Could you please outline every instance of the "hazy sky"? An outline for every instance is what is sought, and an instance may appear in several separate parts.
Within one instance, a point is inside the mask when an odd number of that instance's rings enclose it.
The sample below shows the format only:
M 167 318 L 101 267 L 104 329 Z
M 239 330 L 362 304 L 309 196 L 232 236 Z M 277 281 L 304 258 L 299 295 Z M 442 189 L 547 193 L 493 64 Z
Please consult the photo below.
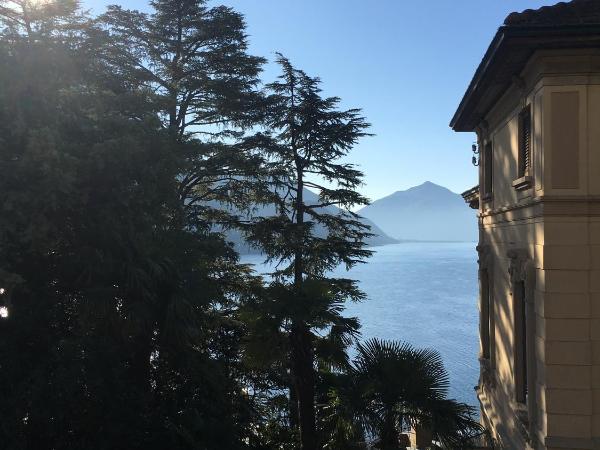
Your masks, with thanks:
M 552 0 L 262 0 L 223 0 L 210 3 L 230 5 L 246 16 L 251 52 L 272 60 L 276 51 L 282 52 L 299 68 L 311 75 L 321 77 L 325 93 L 342 97 L 344 107 L 361 107 L 376 136 L 364 139 L 350 157 L 365 173 L 364 193 L 373 200 L 426 181 L 438 183 L 460 193 L 477 183 L 476 170 L 471 164 L 470 148 L 475 134 L 451 132 L 448 124 L 473 74 L 494 34 L 509 12 L 557 3 Z M 116 0 L 84 0 L 84 4 L 99 13 L 103 6 Z M 147 2 L 140 0 L 121 0 L 124 8 L 145 9 Z M 272 81 L 277 74 L 273 66 L 267 66 L 264 75 L 265 81 Z

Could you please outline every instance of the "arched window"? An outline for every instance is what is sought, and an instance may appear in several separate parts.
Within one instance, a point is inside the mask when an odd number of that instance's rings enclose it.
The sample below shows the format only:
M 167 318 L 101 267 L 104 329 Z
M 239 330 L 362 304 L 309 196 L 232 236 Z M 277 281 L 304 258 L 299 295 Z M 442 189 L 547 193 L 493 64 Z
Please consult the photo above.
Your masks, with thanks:
M 494 365 L 494 311 L 493 288 L 493 262 L 491 249 L 489 245 L 479 245 L 477 248 L 478 254 L 480 290 L 479 294 L 480 326 L 480 356 L 482 372 L 482 383 L 493 385 L 494 381 L 493 371 Z
M 487 268 L 480 271 L 480 281 L 481 285 L 480 294 L 480 329 L 481 351 L 481 356 L 483 359 L 490 360 L 492 353 L 492 308 L 491 285 L 489 271 Z
M 527 406 L 526 410 L 529 416 L 528 420 L 531 424 L 535 423 L 536 407 L 537 401 L 535 393 L 536 379 L 535 332 L 535 267 L 529 257 L 527 249 L 510 249 L 507 254 L 509 258 L 509 273 L 511 277 L 512 289 L 514 360 L 514 374 L 515 396 L 516 402 Z
M 525 282 L 521 280 L 514 283 L 513 301 L 514 321 L 514 356 L 516 400 L 520 403 L 527 403 L 528 387 L 527 341 L 528 337 L 527 332 L 527 311 L 525 286 Z

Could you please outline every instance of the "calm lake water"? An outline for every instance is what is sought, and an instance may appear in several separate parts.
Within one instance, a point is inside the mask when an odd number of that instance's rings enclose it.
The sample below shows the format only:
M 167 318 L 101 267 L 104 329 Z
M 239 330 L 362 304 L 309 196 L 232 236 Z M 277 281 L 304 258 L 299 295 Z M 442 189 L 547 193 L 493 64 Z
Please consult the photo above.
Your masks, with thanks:
M 360 318 L 363 338 L 373 337 L 408 341 L 418 347 L 430 347 L 438 350 L 441 354 L 451 379 L 450 397 L 477 406 L 474 389 L 478 379 L 478 363 L 477 258 L 474 243 L 403 243 L 374 248 L 375 253 L 366 264 L 360 265 L 347 272 L 341 268 L 337 271 L 337 275 L 359 280 L 361 289 L 367 294 L 367 299 L 360 303 L 348 303 L 347 314 Z M 261 267 L 262 256 L 252 255 L 241 258 L 245 262 L 257 264 L 257 271 L 265 270 Z

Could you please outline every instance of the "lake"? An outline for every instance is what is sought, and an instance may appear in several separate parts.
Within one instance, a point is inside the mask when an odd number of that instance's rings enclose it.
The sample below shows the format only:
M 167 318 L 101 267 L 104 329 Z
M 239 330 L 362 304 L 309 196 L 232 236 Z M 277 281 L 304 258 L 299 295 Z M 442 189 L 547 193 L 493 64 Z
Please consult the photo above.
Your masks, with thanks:
M 477 384 L 479 371 L 478 359 L 477 256 L 474 243 L 403 243 L 374 248 L 375 252 L 368 262 L 360 265 L 347 272 L 340 267 L 335 275 L 359 280 L 361 289 L 367 294 L 367 299 L 360 303 L 348 303 L 347 314 L 360 318 L 362 338 L 374 337 L 407 341 L 418 347 L 429 347 L 438 350 L 442 356 L 451 381 L 450 397 L 477 406 L 474 388 Z M 244 262 L 256 264 L 259 271 L 262 257 L 258 255 L 249 255 L 242 258 Z

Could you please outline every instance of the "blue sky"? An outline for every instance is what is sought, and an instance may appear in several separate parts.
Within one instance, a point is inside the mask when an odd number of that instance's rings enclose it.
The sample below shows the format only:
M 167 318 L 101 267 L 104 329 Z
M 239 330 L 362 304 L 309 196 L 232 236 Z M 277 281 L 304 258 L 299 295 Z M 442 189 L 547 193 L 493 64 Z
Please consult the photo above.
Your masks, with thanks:
M 344 107 L 360 107 L 373 126 L 372 131 L 376 136 L 364 139 L 348 158 L 365 172 L 365 182 L 361 191 L 373 200 L 429 180 L 460 193 L 478 183 L 476 170 L 471 164 L 470 148 L 475 134 L 451 132 L 448 124 L 473 74 L 494 34 L 509 12 L 554 4 L 554 0 L 288 0 L 223 0 L 210 3 L 231 6 L 245 15 L 250 37 L 250 52 L 272 60 L 276 51 L 282 52 L 299 68 L 322 79 L 325 94 L 341 96 Z M 117 1 L 84 0 L 84 6 L 93 8 L 95 12 L 102 12 L 103 5 Z M 122 0 L 122 7 L 133 9 L 146 9 L 147 1 Z M 270 65 L 265 68 L 264 81 L 272 81 L 277 75 L 276 68 Z

